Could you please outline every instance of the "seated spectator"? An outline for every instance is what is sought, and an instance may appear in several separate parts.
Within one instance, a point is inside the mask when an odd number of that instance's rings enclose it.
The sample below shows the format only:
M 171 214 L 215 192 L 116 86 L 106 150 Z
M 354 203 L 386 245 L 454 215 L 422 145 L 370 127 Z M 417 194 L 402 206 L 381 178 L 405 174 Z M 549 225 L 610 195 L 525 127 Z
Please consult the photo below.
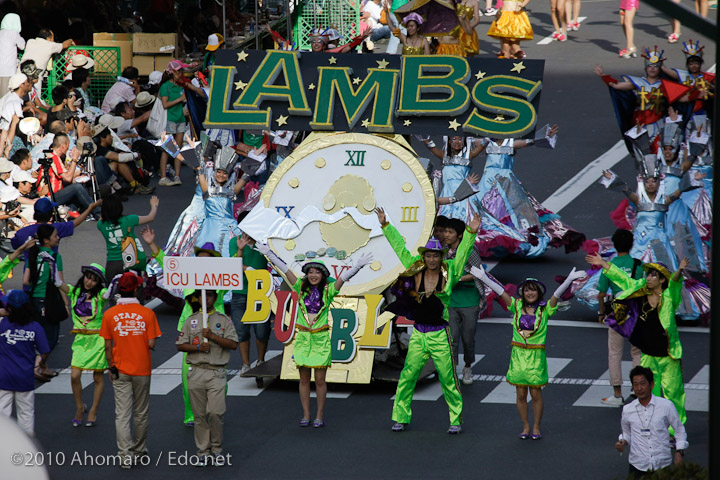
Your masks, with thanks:
M 126 67 L 117 81 L 107 92 L 103 101 L 101 109 L 105 113 L 110 113 L 115 106 L 122 101 L 133 102 L 140 91 L 140 87 L 138 82 L 139 76 L 139 72 L 137 68 L 133 67 Z
M 77 168 L 77 162 L 81 154 L 75 147 L 69 152 L 70 142 L 67 134 L 55 134 L 51 148 L 52 152 L 50 156 L 52 163 L 51 167 L 48 171 L 50 185 L 46 185 L 44 174 L 45 167 L 41 166 L 37 182 L 38 192 L 42 195 L 47 188 L 51 188 L 57 203 L 67 205 L 73 204 L 80 210 L 85 210 L 91 205 L 92 200 L 89 194 L 82 184 L 74 183 L 74 178 L 80 174 Z M 68 153 L 70 157 L 68 168 L 65 168 L 64 162 Z M 98 217 L 100 212 L 98 207 L 92 213 Z
M 65 76 L 65 80 L 72 80 L 74 73 L 79 70 L 84 70 L 88 72 L 95 65 L 95 61 L 87 55 L 79 54 L 75 54 L 71 59 L 70 65 L 66 66 L 69 73 Z
M 136 110 L 130 103 L 122 102 L 117 105 L 114 111 L 115 115 L 122 117 L 124 120 L 123 124 L 118 127 L 117 133 L 119 138 L 131 146 L 132 150 L 140 154 L 141 166 L 149 171 L 154 172 L 159 168 L 159 163 L 162 152 L 161 149 L 140 136 L 138 128 L 146 123 L 152 110 L 144 108 L 154 103 L 156 98 L 146 92 L 141 92 L 134 104 L 147 111 L 138 115 Z
M 20 215 L 23 219 L 28 220 L 34 218 L 34 205 L 37 201 L 37 194 L 34 189 L 36 181 L 28 170 L 20 170 L 20 172 L 14 175 L 13 182 L 13 186 L 19 193 L 17 200 L 20 204 Z
M 54 33 L 48 29 L 41 29 L 38 33 L 38 37 L 30 40 L 28 39 L 22 61 L 33 60 L 40 71 L 39 81 L 35 86 L 37 94 L 41 96 L 43 80 L 51 59 L 52 55 L 59 53 L 71 46 L 75 45 L 72 39 L 68 39 L 61 43 L 54 42 Z
M 51 94 L 53 103 L 53 105 L 47 114 L 46 122 L 51 123 L 57 119 L 61 110 L 70 110 L 69 103 L 74 103 L 75 97 L 74 99 L 75 94 L 73 92 L 72 102 L 71 99 L 70 92 L 68 88 L 62 85 L 58 85 L 53 89 Z
M 374 42 L 384 38 L 391 38 L 391 31 L 389 27 L 381 23 L 381 19 L 383 8 L 382 4 L 384 0 L 370 0 L 363 6 L 363 11 L 361 16 L 372 29 L 372 32 L 370 38 Z
M 92 104 L 88 91 L 91 81 L 89 70 L 82 68 L 73 71 L 72 84 L 74 90 L 78 91 L 83 99 L 83 111 L 86 111 Z
M 20 192 L 10 184 L 7 181 L 13 168 L 13 164 L 5 158 L 0 158 L 0 201 L 4 207 L 0 211 L 4 215 L 0 216 L 0 220 L 8 219 L 7 228 L 3 227 L 2 230 L 15 230 L 20 228 L 29 222 L 20 216 L 21 209 L 19 204 L 17 204 Z M 10 204 L 10 208 L 6 207 Z
M 48 106 L 37 93 L 35 86 L 39 81 L 40 72 L 37 68 L 33 60 L 25 60 L 20 65 L 20 71 L 27 76 L 33 87 L 23 99 L 24 105 L 23 111 L 33 115 L 40 121 L 41 125 L 46 125 L 46 120 L 47 116 L 46 111 Z
M 13 170 L 11 174 L 9 183 L 13 183 L 17 182 L 16 178 L 20 171 L 27 171 L 31 176 L 33 172 L 31 172 L 33 165 L 32 159 L 30 153 L 27 149 L 19 149 L 11 156 L 10 160 L 14 165 Z M 36 171 L 34 175 L 37 175 Z
M 23 118 L 23 102 L 22 98 L 32 89 L 32 84 L 28 79 L 25 74 L 20 73 L 14 75 L 10 78 L 9 87 L 10 91 L 5 94 L 0 100 L 0 105 L 2 108 L 0 111 L 0 151 L 3 157 L 7 158 L 16 150 L 25 146 L 20 138 L 16 138 L 17 126 L 19 120 Z
M 106 162 L 110 169 L 127 181 L 134 193 L 141 194 L 149 194 L 153 192 L 154 188 L 143 185 L 137 181 L 133 175 L 133 169 L 137 169 L 133 161 L 140 156 L 135 152 L 130 153 L 124 152 L 119 152 L 113 145 L 113 138 L 110 129 L 103 125 L 96 125 L 93 129 L 93 139 L 97 147 L 95 162 L 96 172 L 98 183 L 104 184 L 108 184 L 112 182 L 112 177 L 108 178 L 109 173 L 101 163 Z

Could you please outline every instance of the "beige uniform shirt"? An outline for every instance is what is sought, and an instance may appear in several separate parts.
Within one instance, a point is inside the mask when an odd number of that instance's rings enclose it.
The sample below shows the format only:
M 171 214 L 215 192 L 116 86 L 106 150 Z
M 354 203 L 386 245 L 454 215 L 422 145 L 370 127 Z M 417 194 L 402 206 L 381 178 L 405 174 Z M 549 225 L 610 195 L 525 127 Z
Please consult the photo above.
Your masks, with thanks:
M 222 347 L 211 340 L 209 352 L 199 352 L 201 351 L 188 352 L 186 360 L 189 365 L 196 365 L 225 366 L 229 362 L 231 351 Z M 190 344 L 194 346 L 199 346 L 204 340 L 202 333 L 203 324 L 202 317 L 202 312 L 198 311 L 187 318 L 179 334 L 176 344 Z M 223 338 L 229 339 L 238 342 L 238 337 L 235 328 L 230 318 L 214 310 L 208 317 L 208 327 L 211 332 Z

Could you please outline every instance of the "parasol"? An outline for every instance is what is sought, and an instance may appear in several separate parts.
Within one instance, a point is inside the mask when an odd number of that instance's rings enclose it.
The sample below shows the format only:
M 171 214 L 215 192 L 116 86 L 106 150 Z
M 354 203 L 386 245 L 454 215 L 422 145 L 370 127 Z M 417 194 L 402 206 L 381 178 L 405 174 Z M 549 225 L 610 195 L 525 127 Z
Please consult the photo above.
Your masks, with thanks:
M 424 21 L 422 28 L 422 34 L 426 36 L 441 36 L 446 35 L 459 25 L 459 21 L 456 12 L 454 0 L 413 0 L 397 9 L 393 12 L 401 23 L 405 16 L 414 12 L 420 15 Z

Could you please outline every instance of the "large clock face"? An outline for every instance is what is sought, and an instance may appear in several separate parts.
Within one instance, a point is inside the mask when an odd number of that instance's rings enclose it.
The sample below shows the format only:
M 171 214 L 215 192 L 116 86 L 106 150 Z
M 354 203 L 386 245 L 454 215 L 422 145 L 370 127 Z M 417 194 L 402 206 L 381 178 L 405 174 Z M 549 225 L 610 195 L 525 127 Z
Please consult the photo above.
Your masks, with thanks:
M 268 244 L 300 277 L 302 265 L 308 261 L 319 260 L 327 266 L 332 276 L 336 278 L 365 252 L 371 251 L 374 258 L 370 266 L 363 269 L 343 287 L 342 295 L 356 295 L 379 292 L 391 283 L 404 268 L 382 233 L 374 209 L 383 206 L 389 219 L 405 239 L 407 248 L 414 254 L 429 239 L 436 211 L 434 192 L 429 178 L 413 153 L 399 143 L 386 137 L 365 134 L 340 133 L 336 134 L 312 134 L 275 171 L 268 181 L 262 196 L 265 207 L 280 213 L 304 226 L 299 235 L 287 239 L 269 231 Z

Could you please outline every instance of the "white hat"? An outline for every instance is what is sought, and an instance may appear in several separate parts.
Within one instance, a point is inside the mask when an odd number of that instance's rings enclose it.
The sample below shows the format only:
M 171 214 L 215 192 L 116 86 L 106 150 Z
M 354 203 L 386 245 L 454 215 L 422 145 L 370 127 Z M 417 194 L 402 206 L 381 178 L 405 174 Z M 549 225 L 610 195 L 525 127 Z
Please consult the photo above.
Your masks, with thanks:
M 5 173 L 11 172 L 14 168 L 14 164 L 7 159 L 5 158 L 0 158 L 0 174 Z
M 37 118 L 33 117 L 27 117 L 20 120 L 19 124 L 19 128 L 21 132 L 25 135 L 33 135 L 39 132 L 41 128 L 40 122 Z
M 36 180 L 34 179 L 29 171 L 23 170 L 19 170 L 18 172 L 13 175 L 13 182 L 16 183 L 24 182 L 35 183 Z
M 24 83 L 27 81 L 27 76 L 22 73 L 16 73 L 10 77 L 8 86 L 8 90 L 13 91 L 17 89 Z
M 67 68 L 70 72 L 79 68 L 83 68 L 89 70 L 95 65 L 95 61 L 87 56 L 79 54 L 75 54 L 71 60 L 71 64 Z
M 99 118 L 98 123 L 101 125 L 108 127 L 112 129 L 116 129 L 120 127 L 126 120 L 122 117 L 118 116 L 114 116 L 110 114 L 104 114 Z
M 143 91 L 138 94 L 134 105 L 138 108 L 143 108 L 148 106 L 154 103 L 156 99 L 156 97 L 152 95 L 148 92 Z
M 149 74 L 149 78 L 148 83 L 150 85 L 158 85 L 162 82 L 163 73 L 159 71 L 154 71 Z

